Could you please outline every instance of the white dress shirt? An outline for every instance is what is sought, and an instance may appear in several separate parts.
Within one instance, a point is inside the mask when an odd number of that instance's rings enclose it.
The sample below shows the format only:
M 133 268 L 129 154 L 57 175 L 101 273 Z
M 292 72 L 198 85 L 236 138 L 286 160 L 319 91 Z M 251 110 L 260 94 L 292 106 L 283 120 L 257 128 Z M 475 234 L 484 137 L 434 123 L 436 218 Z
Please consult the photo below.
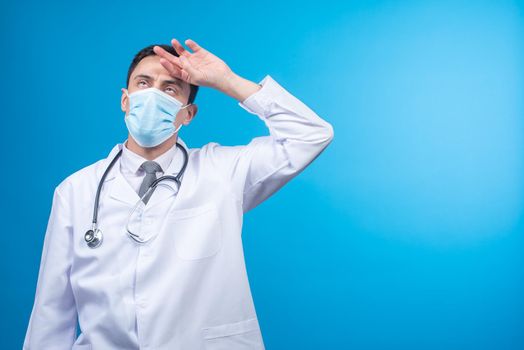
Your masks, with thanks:
M 135 191 L 138 194 L 143 180 L 146 174 L 144 170 L 139 167 L 148 160 L 130 150 L 127 147 L 127 140 L 123 145 L 123 149 L 121 158 L 120 167 L 122 174 L 126 180 Z M 175 143 L 171 148 L 153 160 L 160 165 L 162 171 L 156 172 L 156 178 L 163 176 L 165 170 L 168 169 L 176 154 L 181 152 L 177 148 Z

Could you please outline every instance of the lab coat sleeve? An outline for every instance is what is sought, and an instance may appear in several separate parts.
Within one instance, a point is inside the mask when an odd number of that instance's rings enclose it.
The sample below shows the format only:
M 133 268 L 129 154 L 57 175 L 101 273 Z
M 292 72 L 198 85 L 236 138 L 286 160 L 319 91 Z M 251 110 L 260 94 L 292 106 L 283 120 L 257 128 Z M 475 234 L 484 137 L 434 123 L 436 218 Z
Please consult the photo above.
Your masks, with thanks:
M 71 349 L 76 337 L 77 323 L 77 312 L 74 298 L 70 282 L 70 273 L 72 258 L 72 231 L 71 218 L 69 214 L 68 206 L 57 187 L 54 192 L 51 211 L 44 239 L 33 307 L 25 337 L 23 348 L 28 350 L 45 349 Z
M 225 166 L 225 173 L 242 202 L 243 211 L 246 212 L 255 207 L 274 193 L 298 174 L 320 155 L 323 150 L 330 144 L 334 136 L 332 125 L 322 119 L 311 109 L 276 82 L 271 76 L 266 75 L 260 84 L 262 88 L 237 104 L 250 113 L 256 115 L 265 123 L 269 130 L 269 135 L 254 138 L 246 145 L 228 147 L 214 144 L 217 157 Z

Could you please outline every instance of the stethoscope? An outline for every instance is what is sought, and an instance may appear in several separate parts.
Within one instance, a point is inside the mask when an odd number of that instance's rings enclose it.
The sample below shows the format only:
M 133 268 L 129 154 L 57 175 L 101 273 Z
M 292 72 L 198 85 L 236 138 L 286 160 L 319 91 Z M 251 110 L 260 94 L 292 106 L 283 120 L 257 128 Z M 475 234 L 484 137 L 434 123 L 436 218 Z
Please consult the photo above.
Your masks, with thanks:
M 119 151 L 107 167 L 98 185 L 95 200 L 93 212 L 92 226 L 91 229 L 86 232 L 84 238 L 87 244 L 91 248 L 96 248 L 101 245 L 103 238 L 102 232 L 98 227 L 97 218 L 98 220 L 98 213 L 100 194 L 105 179 L 112 168 L 122 153 L 122 149 Z M 181 149 L 184 156 L 184 163 L 179 172 L 176 176 L 168 175 L 162 176 L 154 181 L 138 202 L 137 205 L 141 204 L 143 198 L 153 191 L 161 181 L 168 180 L 175 181 L 179 189 L 181 185 L 180 179 L 184 172 L 188 162 L 188 154 L 184 147 L 177 142 L 176 147 Z M 130 237 L 138 243 L 145 243 L 150 239 L 142 239 L 139 235 L 132 232 L 127 227 L 127 232 Z

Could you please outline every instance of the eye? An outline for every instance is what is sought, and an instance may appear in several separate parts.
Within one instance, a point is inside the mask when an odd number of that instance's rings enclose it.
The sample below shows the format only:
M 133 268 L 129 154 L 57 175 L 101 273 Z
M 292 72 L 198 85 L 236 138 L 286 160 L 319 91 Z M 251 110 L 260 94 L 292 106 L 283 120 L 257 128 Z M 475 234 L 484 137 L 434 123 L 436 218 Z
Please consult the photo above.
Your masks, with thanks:
M 137 86 L 143 88 L 141 87 L 146 87 L 148 86 L 147 81 L 143 80 L 140 80 L 137 82 Z
M 176 89 L 171 86 L 170 86 L 166 88 L 165 91 L 166 93 L 171 94 L 178 94 L 178 90 Z

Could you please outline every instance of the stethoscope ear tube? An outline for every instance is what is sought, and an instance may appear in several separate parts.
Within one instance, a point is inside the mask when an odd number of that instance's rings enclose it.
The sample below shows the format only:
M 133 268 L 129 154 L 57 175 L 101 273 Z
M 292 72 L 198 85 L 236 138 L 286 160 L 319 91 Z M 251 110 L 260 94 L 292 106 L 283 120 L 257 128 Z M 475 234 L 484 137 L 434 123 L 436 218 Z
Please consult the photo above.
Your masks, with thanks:
M 144 205 L 143 200 L 150 193 L 155 190 L 158 185 L 163 181 L 168 180 L 176 182 L 178 185 L 178 189 L 180 189 L 180 183 L 179 178 L 171 175 L 165 175 L 155 180 L 148 189 L 142 196 L 133 208 L 130 215 L 126 225 L 126 230 L 130 238 L 132 238 L 135 242 L 140 243 L 146 243 L 154 237 L 152 236 L 148 238 L 143 238 L 138 234 L 134 233 L 130 228 L 130 223 L 131 219 L 138 209 Z

